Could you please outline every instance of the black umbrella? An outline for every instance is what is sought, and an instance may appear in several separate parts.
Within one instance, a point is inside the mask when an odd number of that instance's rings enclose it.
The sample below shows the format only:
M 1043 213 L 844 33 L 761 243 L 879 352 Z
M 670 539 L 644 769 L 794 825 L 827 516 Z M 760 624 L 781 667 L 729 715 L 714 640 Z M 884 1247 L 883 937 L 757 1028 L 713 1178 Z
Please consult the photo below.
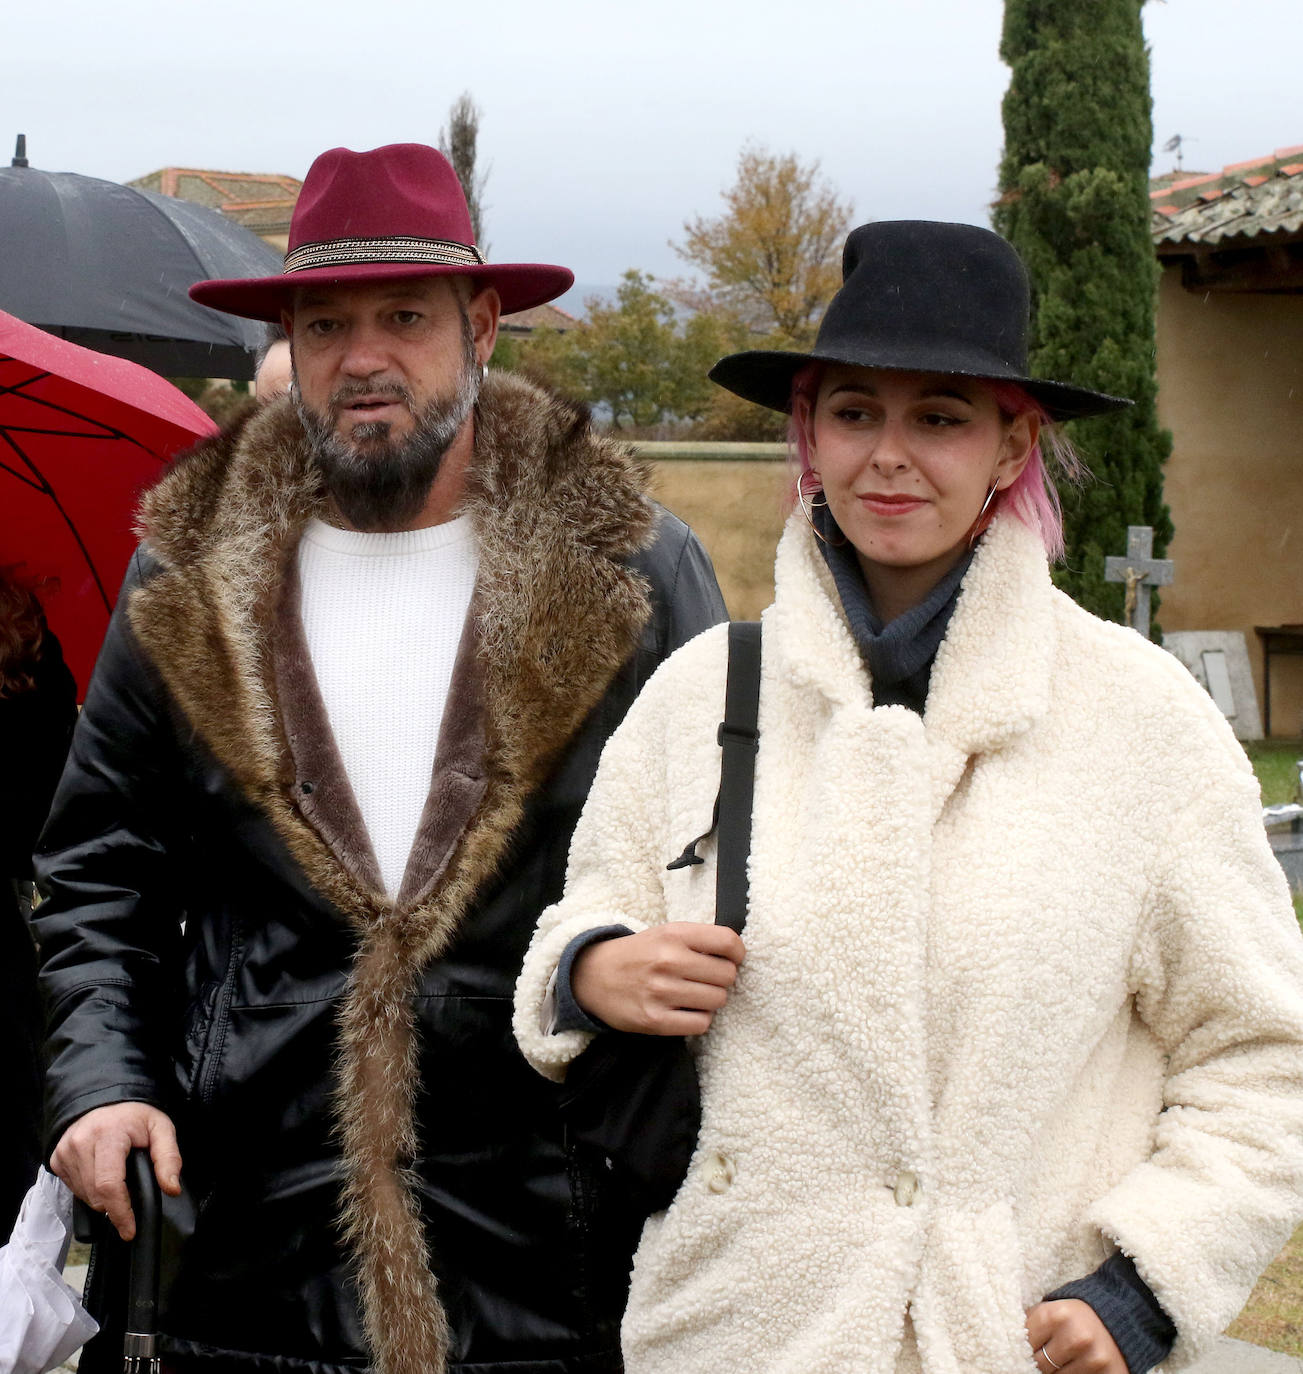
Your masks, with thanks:
M 255 234 L 212 209 L 171 197 L 73 173 L 50 173 L 29 167 L 20 135 L 12 166 L 0 169 L 0 309 L 83 346 L 134 361 L 164 375 L 250 378 L 253 374 L 253 351 L 264 338 L 264 325 L 215 312 L 188 299 L 187 288 L 199 279 L 267 276 L 281 270 L 281 256 Z

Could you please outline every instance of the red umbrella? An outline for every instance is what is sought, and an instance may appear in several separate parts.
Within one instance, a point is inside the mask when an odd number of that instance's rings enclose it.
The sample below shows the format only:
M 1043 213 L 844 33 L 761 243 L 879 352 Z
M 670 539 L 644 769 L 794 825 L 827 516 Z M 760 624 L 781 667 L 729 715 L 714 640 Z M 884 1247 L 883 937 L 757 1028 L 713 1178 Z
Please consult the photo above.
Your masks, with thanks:
M 211 419 L 172 384 L 142 366 L 71 344 L 0 311 L 0 565 L 18 564 L 21 577 L 45 582 L 37 591 L 83 695 L 135 540 L 131 524 L 140 494 L 160 476 L 171 456 L 217 430 Z

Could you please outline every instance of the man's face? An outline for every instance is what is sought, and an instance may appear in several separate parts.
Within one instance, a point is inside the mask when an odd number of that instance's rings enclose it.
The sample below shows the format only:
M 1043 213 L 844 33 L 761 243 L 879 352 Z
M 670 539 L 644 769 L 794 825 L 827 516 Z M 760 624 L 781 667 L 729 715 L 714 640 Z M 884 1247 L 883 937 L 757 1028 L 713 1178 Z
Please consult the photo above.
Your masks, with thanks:
M 482 356 L 491 350 L 496 300 L 486 307 L 487 291 L 472 299 L 469 310 L 451 279 L 430 277 L 382 283 L 305 288 L 297 294 L 290 326 L 299 409 L 327 486 L 348 522 L 362 529 L 398 529 L 420 509 L 446 452 L 466 422 L 477 395 Z
M 305 288 L 296 293 L 292 324 L 294 364 L 300 399 L 309 410 L 328 421 L 333 434 L 363 451 L 378 440 L 401 440 L 414 432 L 417 415 L 433 401 L 448 398 L 455 390 L 465 364 L 464 326 L 465 308 L 451 278 L 423 277 L 371 284 L 361 283 Z

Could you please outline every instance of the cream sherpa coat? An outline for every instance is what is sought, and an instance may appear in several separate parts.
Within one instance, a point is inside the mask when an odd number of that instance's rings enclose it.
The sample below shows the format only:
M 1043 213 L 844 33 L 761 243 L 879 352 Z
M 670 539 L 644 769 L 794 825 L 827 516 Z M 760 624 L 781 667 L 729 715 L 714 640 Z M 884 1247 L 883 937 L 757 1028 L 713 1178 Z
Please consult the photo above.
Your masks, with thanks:
M 700 1045 L 704 1124 L 693 1168 L 672 1207 L 648 1221 L 636 1259 L 624 1334 L 628 1374 L 818 1374 L 920 1367 L 932 1374 L 1003 1374 L 1034 1369 L 1023 1312 L 1058 1284 L 1090 1272 L 1118 1246 L 1132 1257 L 1181 1333 L 1167 1368 L 1181 1367 L 1232 1318 L 1303 1210 L 1303 943 L 1261 823 L 1256 780 L 1223 720 L 1180 663 L 1128 630 L 1093 619 L 1052 587 L 1038 541 L 1014 521 L 996 522 L 973 563 L 933 671 L 926 715 L 872 706 L 870 686 L 821 558 L 797 514 L 779 546 L 775 602 L 766 614 L 746 959 L 730 1001 Z M 722 626 L 695 639 L 664 664 L 610 742 L 572 848 L 566 898 L 544 914 L 517 988 L 516 1031 L 526 1056 L 556 1079 L 591 1037 L 542 1031 L 547 982 L 571 937 L 598 924 L 712 920 L 714 865 L 666 871 L 687 840 L 708 828 L 718 780 L 726 642 Z

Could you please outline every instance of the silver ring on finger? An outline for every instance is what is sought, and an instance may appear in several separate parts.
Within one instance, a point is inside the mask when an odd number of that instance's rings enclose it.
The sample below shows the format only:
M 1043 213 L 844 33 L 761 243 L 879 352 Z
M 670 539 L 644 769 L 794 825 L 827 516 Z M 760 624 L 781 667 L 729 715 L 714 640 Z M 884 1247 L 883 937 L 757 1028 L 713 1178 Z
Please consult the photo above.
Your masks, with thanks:
M 1064 1367 L 1057 1363 L 1048 1354 L 1046 1345 L 1043 1345 L 1040 1350 L 1040 1354 L 1051 1367 L 1055 1370 L 1059 1370 Z

